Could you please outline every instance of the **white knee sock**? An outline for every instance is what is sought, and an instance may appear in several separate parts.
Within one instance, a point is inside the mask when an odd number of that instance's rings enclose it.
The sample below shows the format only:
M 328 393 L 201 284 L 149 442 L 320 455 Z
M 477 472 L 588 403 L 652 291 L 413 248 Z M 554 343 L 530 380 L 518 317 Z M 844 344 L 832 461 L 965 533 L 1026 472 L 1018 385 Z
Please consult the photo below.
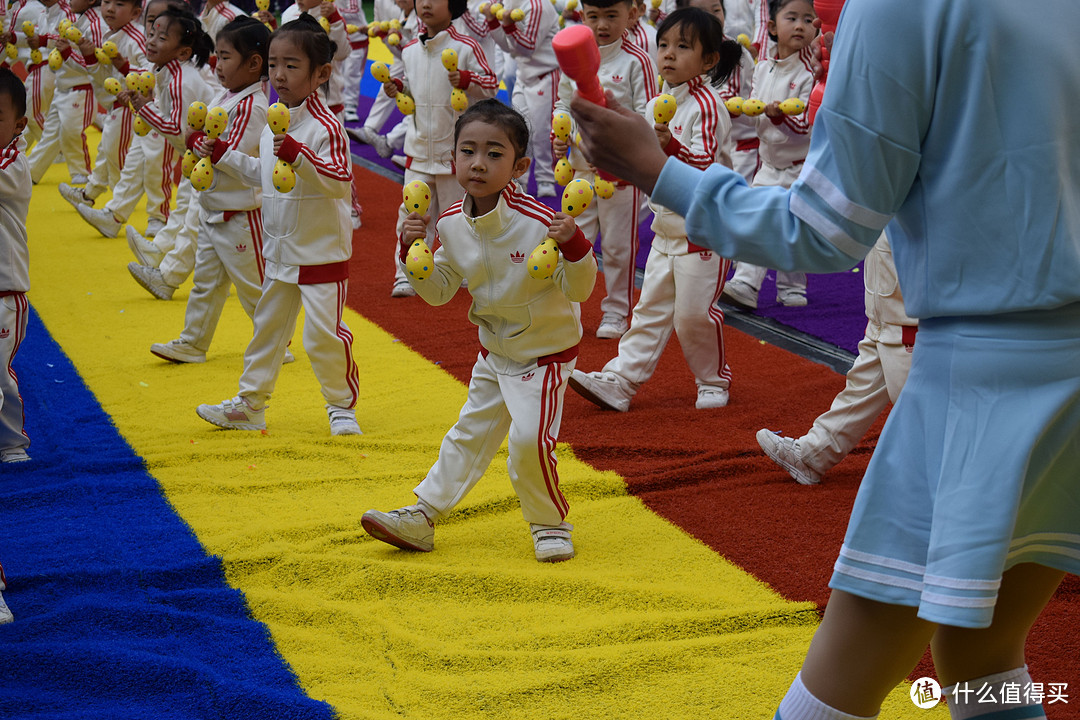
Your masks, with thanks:
M 1045 720 L 1046 716 L 1041 707 L 1041 702 L 1033 702 L 1036 698 L 1031 697 L 1031 679 L 1027 667 L 1023 666 L 1012 670 L 969 680 L 943 689 L 942 693 L 947 699 L 952 720 L 962 720 L 991 716 L 996 720 Z
M 842 712 L 825 704 L 811 694 L 802 682 L 800 673 L 796 677 L 782 701 L 773 720 L 864 720 L 862 716 L 857 716 Z M 865 720 L 878 717 L 875 715 Z

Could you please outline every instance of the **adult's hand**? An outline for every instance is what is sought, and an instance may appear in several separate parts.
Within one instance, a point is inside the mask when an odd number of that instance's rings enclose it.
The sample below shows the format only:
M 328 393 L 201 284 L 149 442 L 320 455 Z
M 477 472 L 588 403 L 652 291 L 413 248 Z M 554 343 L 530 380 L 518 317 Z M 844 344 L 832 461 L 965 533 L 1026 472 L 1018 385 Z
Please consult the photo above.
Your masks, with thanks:
M 821 62 L 821 51 L 823 46 L 827 52 L 831 52 L 835 33 L 830 31 L 819 36 L 816 42 L 811 42 L 811 49 L 810 64 L 815 80 L 821 80 L 824 73 L 824 68 Z M 814 26 L 820 33 L 822 22 L 820 18 L 815 18 L 813 22 Z
M 650 195 L 668 158 L 658 144 L 653 126 L 643 117 L 620 105 L 610 92 L 605 92 L 607 107 L 601 107 L 575 94 L 570 107 L 582 138 L 582 150 L 591 164 L 637 186 Z

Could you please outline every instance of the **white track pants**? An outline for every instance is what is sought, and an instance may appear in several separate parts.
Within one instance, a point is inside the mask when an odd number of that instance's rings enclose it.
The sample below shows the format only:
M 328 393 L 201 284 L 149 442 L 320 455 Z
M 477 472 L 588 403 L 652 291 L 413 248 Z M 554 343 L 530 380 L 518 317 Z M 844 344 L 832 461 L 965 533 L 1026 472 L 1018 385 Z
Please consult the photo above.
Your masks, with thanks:
M 378 134 L 382 132 L 383 126 L 389 118 L 396 106 L 396 101 L 380 90 L 375 97 L 363 125 Z
M 798 441 L 804 462 L 822 474 L 840 462 L 859 442 L 883 410 L 898 397 L 910 370 L 912 355 L 903 344 L 884 343 L 864 337 L 858 345 L 859 353 L 847 374 L 845 387 L 834 399 L 829 410 L 816 418 L 811 429 Z
M 443 439 L 437 461 L 414 491 L 418 497 L 438 511 L 440 518 L 449 513 L 477 483 L 492 461 L 504 438 L 508 437 L 509 456 L 507 464 L 512 485 L 519 498 L 523 516 L 527 522 L 552 526 L 560 525 L 570 509 L 559 488 L 555 447 L 560 427 L 567 382 L 577 360 L 543 365 L 516 363 L 490 353 L 486 358 L 481 354 L 474 365 L 467 398 L 458 420 Z
M 28 121 L 23 135 L 29 148 L 40 139 L 55 90 L 55 73 L 43 66 L 30 73 L 24 82 L 27 94 L 27 114 Z
M 155 246 L 166 252 L 159 266 L 164 280 L 173 287 L 179 287 L 192 272 L 196 264 L 196 248 L 198 236 L 203 220 L 203 211 L 196 197 L 197 193 L 186 178 L 182 178 L 178 188 L 176 208 L 170 213 L 168 222 L 153 240 Z
M 26 333 L 29 313 L 28 303 L 24 292 L 0 297 L 0 380 L 0 450 L 5 450 L 29 447 L 30 441 L 24 430 L 24 408 L 12 362 Z
M 726 362 L 723 333 L 724 315 L 715 304 L 723 287 L 730 262 L 709 251 L 695 252 L 684 255 L 668 255 L 653 248 L 648 258 L 640 298 L 634 309 L 629 330 L 620 338 L 618 355 L 605 365 L 604 370 L 616 373 L 636 387 L 651 377 L 673 330 L 677 335 L 687 363 L 694 375 L 697 386 L 730 387 L 731 372 Z
M 801 164 L 780 170 L 762 162 L 753 180 L 752 187 L 775 186 L 790 188 L 801 172 Z M 748 284 L 757 292 L 761 288 L 767 269 L 756 265 L 741 262 L 736 264 L 736 270 L 731 280 Z M 805 295 L 806 291 L 806 274 L 802 272 L 777 271 L 776 291 L 789 290 Z
M 127 163 L 127 157 L 133 138 L 133 117 L 127 106 L 119 108 L 115 108 L 106 115 L 92 173 L 84 190 L 88 197 L 95 198 L 108 188 L 116 186 L 120 181 L 123 169 Z
M 514 84 L 512 104 L 528 121 L 530 130 L 530 145 L 527 153 L 532 159 L 533 174 L 537 183 L 554 183 L 554 167 L 553 150 L 550 142 L 552 117 L 561 73 L 557 70 L 553 70 L 537 79 L 532 86 L 526 88 L 524 82 L 519 81 Z
M 343 101 L 346 112 L 356 113 L 359 100 L 360 86 L 365 71 L 368 52 L 368 46 L 353 49 L 345 61 L 343 71 L 345 79 L 345 85 L 343 93 Z
M 180 338 L 205 353 L 209 348 L 228 295 L 230 285 L 234 285 L 241 305 L 248 316 L 253 318 L 262 290 L 264 263 L 262 252 L 262 230 L 260 209 L 236 214 L 228 221 L 211 223 L 202 215 L 195 256 L 194 285 L 188 297 L 185 315 L 185 325 Z
M 119 182 L 113 187 L 113 196 L 104 207 L 125 223 L 134 210 L 143 194 L 147 196 L 147 213 L 150 219 L 166 222 L 169 212 L 176 161 L 176 149 L 157 132 L 151 132 L 144 136 L 134 136 Z
M 314 373 L 320 383 L 323 396 L 328 404 L 346 408 L 354 408 L 358 395 L 358 369 L 352 354 L 352 335 L 342 318 L 349 281 L 302 285 L 267 278 L 263 284 L 261 296 L 255 308 L 253 336 L 245 352 L 243 372 L 239 384 L 239 394 L 253 409 L 261 409 L 270 397 L 275 386 L 287 346 L 293 336 L 300 308 L 304 309 L 303 345 L 311 361 Z
M 641 192 L 634 186 L 617 187 L 614 196 L 609 199 L 596 198 L 587 210 L 575 220 L 586 238 L 595 239 L 599 233 L 606 296 L 601 302 L 601 310 L 627 319 L 630 315 L 635 287 L 635 260 L 639 245 L 638 228 L 641 218 Z M 593 183 L 595 179 L 592 172 L 575 172 L 575 179 L 581 178 Z
M 70 177 L 80 175 L 88 177 L 90 173 L 90 157 L 86 144 L 85 128 L 93 123 L 97 105 L 92 88 L 83 88 L 57 92 L 46 116 L 41 136 L 29 157 L 31 177 L 34 183 L 40 182 L 59 152 L 63 153 Z

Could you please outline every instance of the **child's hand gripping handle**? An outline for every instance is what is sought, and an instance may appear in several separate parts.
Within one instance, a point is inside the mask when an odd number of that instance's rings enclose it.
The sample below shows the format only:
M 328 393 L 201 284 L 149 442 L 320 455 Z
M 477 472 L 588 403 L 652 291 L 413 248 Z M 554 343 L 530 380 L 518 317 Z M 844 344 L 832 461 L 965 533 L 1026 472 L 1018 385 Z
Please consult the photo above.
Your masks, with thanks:
M 559 260 L 559 246 L 555 239 L 548 237 L 533 250 L 528 259 L 527 269 L 530 276 L 536 279 L 546 279 L 551 277 L 554 273 Z M 567 215 L 576 218 L 588 208 L 594 197 L 593 187 L 585 180 L 577 179 L 568 184 L 562 196 L 562 212 Z
M 434 266 L 432 253 L 426 242 L 420 238 L 416 238 L 407 251 L 405 259 L 406 272 L 418 281 L 424 281 L 430 276 Z M 422 181 L 412 181 L 403 187 L 403 203 L 409 214 L 415 213 L 422 217 L 426 214 L 430 204 L 431 192 L 427 184 Z
M 214 168 L 210 157 L 204 157 L 195 164 L 190 173 L 189 179 L 194 189 L 201 191 L 206 191 L 211 187 L 214 177 Z M 208 138 L 215 140 L 220 136 L 227 126 L 228 122 L 228 115 L 224 108 L 219 106 L 207 110 L 203 122 L 203 128 Z M 195 111 L 196 119 L 200 113 L 196 107 Z M 190 115 L 193 108 L 189 107 L 189 123 L 191 119 Z
M 606 106 L 604 92 L 597 76 L 600 64 L 600 56 L 598 47 L 592 31 L 585 25 L 575 25 L 559 31 L 552 39 L 552 46 L 559 64 L 563 72 L 576 82 L 579 94 L 597 105 Z
M 821 34 L 818 39 L 820 46 L 822 72 L 810 94 L 808 106 L 808 120 L 812 125 L 822 100 L 825 89 L 828 71 L 830 50 L 826 45 L 824 36 L 828 33 L 835 33 L 838 22 L 845 0 L 817 0 L 814 5 L 815 11 L 821 20 Z

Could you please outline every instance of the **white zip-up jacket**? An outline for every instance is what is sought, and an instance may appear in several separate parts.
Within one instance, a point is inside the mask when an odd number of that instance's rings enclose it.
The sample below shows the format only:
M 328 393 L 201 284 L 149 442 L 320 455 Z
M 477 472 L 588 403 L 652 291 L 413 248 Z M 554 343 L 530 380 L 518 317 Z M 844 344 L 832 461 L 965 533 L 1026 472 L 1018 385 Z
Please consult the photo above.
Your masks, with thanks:
M 205 102 L 213 97 L 214 93 L 194 65 L 174 59 L 165 65 L 156 69 L 155 99 L 141 108 L 138 113 L 155 130 L 166 138 L 182 155 L 186 149 L 185 134 L 187 110 L 192 102 L 199 101 Z
M 742 51 L 740 64 L 731 74 L 720 91 L 720 98 L 725 101 L 737 96 L 745 99 L 750 97 L 753 81 L 755 62 L 753 55 L 744 47 L 740 46 Z M 731 119 L 732 129 L 732 139 L 737 147 L 744 143 L 752 147 L 757 147 L 759 143 L 756 126 L 756 119 L 741 114 Z
M 529 276 L 526 261 L 535 247 L 545 239 L 555 212 L 529 196 L 518 192 L 512 182 L 501 194 L 497 207 L 481 217 L 469 217 L 473 202 L 469 195 L 438 217 L 435 238 L 441 243 L 434 255 L 434 271 L 425 281 L 409 280 L 420 296 L 431 305 L 445 305 L 456 293 L 465 279 L 473 302 L 468 317 L 478 326 L 479 342 L 488 351 L 524 364 L 577 347 L 582 335 L 579 303 L 590 297 L 598 270 L 591 245 L 579 231 L 571 241 L 560 246 L 562 256 L 552 277 L 541 281 Z
M 619 104 L 639 114 L 643 114 L 648 101 L 657 95 L 657 71 L 653 60 L 624 34 L 620 41 L 608 44 L 599 48 L 601 59 L 598 77 L 604 89 L 612 92 Z M 569 106 L 576 90 L 576 83 L 564 73 L 560 80 L 556 110 L 569 113 Z M 576 121 L 572 128 L 570 160 L 573 169 L 586 172 L 590 165 L 572 142 L 577 130 Z
M 216 144 L 211 159 L 215 163 L 230 149 L 251 157 L 259 157 L 262 131 L 266 127 L 267 99 L 261 88 L 261 83 L 254 83 L 236 94 L 226 90 L 220 93 L 209 103 L 210 107 L 220 106 L 227 111 L 229 118 L 227 127 Z M 248 211 L 262 206 L 262 189 L 244 181 L 229 172 L 215 172 L 210 189 L 197 194 L 201 207 L 212 215 L 233 211 Z M 198 132 L 191 135 L 188 140 L 189 148 L 206 133 Z
M 496 44 L 517 60 L 517 78 L 528 88 L 533 88 L 539 78 L 558 68 L 558 64 L 550 41 L 559 28 L 558 15 L 553 5 L 547 0 L 510 0 L 504 4 L 507 20 L 514 9 L 522 9 L 525 15 L 521 22 L 508 21 L 505 25 L 496 21 L 489 22 L 490 35 Z
M 767 104 L 797 97 L 807 103 L 814 83 L 813 73 L 810 65 L 811 51 L 809 46 L 797 53 L 782 59 L 775 57 L 760 61 L 755 67 L 752 96 Z M 785 169 L 804 161 L 810 145 L 810 128 L 808 113 L 804 112 L 794 116 L 783 116 L 778 124 L 764 114 L 756 116 L 757 130 L 761 143 L 759 151 L 762 162 L 778 169 Z
M 83 56 L 76 45 L 72 44 L 60 52 L 65 61 L 56 72 L 56 92 L 68 91 L 77 86 L 82 85 L 93 84 L 87 66 L 90 61 L 96 62 L 96 58 L 87 58 Z M 77 16 L 73 14 L 69 17 L 84 36 L 89 37 L 96 47 L 100 47 L 102 40 L 102 29 L 107 28 L 94 8 L 89 8 L 85 13 Z
M 351 197 L 352 169 L 348 141 L 343 126 L 316 91 L 300 105 L 290 109 L 291 119 L 288 136 L 276 158 L 274 151 L 274 134 L 265 124 L 260 137 L 258 159 L 229 148 L 214 165 L 262 191 L 262 213 L 264 236 L 263 254 L 266 261 L 266 277 L 287 282 L 306 284 L 339 281 L 348 277 L 348 261 L 352 253 Z M 289 193 L 280 193 L 273 186 L 273 169 L 279 157 L 292 164 L 296 173 L 296 185 Z
M 408 167 L 414 171 L 434 175 L 451 173 L 454 125 L 460 114 L 450 106 L 451 86 L 441 56 L 444 49 L 453 48 L 458 54 L 458 69 L 465 73 L 465 92 L 473 99 L 495 97 L 498 81 L 477 41 L 459 31 L 452 25 L 433 37 L 420 36 L 408 43 L 402 50 L 402 61 L 405 73 L 404 88 L 414 99 L 416 107 L 415 113 L 407 117 L 405 152 L 409 159 Z
M 703 74 L 673 88 L 664 83 L 660 92 L 671 94 L 676 100 L 676 112 L 667 125 L 673 138 L 664 149 L 666 153 L 693 167 L 704 169 L 717 162 L 731 168 L 731 123 L 718 91 Z M 682 216 L 650 200 L 649 205 L 655 215 L 651 227 L 656 234 L 651 245 L 658 250 L 670 255 L 680 255 L 708 249 L 689 242 Z M 645 113 L 647 120 L 652 121 L 655 98 L 648 103 Z
M 32 185 L 28 160 L 20 148 L 21 136 L 16 136 L 10 144 L 0 152 L 0 292 L 26 292 L 30 289 L 28 241 L 26 227 Z
M 228 23 L 238 17 L 248 15 L 245 11 L 227 0 L 211 7 L 205 7 L 199 18 L 205 31 L 216 43 L 217 35 Z

